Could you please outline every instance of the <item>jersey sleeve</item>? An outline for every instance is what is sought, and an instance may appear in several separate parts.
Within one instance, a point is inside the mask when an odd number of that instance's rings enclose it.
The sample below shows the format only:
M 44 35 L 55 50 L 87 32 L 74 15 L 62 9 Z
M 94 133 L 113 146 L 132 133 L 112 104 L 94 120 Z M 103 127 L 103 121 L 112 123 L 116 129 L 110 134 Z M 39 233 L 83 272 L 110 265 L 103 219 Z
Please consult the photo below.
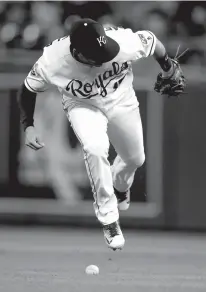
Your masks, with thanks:
M 156 41 L 157 39 L 155 35 L 150 31 L 146 30 L 144 30 L 140 31 L 134 32 L 132 37 L 134 38 L 133 41 L 135 48 L 132 54 L 131 55 L 131 61 L 134 61 L 142 58 L 146 58 L 153 55 L 156 45 Z
M 134 32 L 129 28 L 123 28 L 120 27 L 116 28 L 107 28 L 105 29 L 108 36 L 113 38 L 113 39 L 117 41 L 120 46 L 120 49 L 119 58 L 123 60 L 129 61 L 133 61 L 153 55 L 155 49 L 156 43 L 156 36 L 151 32 L 146 30 Z
M 139 55 L 138 53 L 140 52 L 143 58 L 144 57 L 148 57 L 154 54 L 154 52 L 156 45 L 156 37 L 152 32 L 148 31 L 144 30 L 146 31 L 138 31 L 135 33 L 134 34 L 135 39 L 136 37 L 137 47 L 137 55 Z
M 31 70 L 24 81 L 24 83 L 28 90 L 32 91 L 30 92 L 38 93 L 46 91 L 49 87 L 49 84 L 45 76 L 42 61 L 43 57 L 40 57 L 36 63 L 33 66 Z

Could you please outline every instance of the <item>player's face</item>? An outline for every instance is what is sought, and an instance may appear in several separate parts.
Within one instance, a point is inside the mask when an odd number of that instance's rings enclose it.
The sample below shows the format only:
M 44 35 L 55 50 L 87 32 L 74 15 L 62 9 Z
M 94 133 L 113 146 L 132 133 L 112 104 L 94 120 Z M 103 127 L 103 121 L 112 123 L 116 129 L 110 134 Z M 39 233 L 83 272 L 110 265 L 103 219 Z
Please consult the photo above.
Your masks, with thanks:
M 78 60 L 83 63 L 90 66 L 94 67 L 98 67 L 102 66 L 102 64 L 98 64 L 93 60 L 89 59 L 85 57 L 80 53 L 78 53 L 77 57 L 78 55 Z

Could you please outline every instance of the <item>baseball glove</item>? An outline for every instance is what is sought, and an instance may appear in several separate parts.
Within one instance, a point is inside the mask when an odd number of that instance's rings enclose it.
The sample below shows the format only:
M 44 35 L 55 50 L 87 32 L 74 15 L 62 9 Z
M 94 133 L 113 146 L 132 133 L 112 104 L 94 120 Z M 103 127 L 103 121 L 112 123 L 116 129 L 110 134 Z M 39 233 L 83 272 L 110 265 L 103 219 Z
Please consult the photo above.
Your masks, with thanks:
M 186 85 L 186 81 L 180 66 L 179 62 L 179 58 L 184 55 L 186 51 L 185 51 L 178 57 L 173 58 L 175 59 L 171 59 L 171 60 L 173 64 L 173 70 L 174 70 L 172 75 L 168 77 L 163 77 L 162 73 L 159 73 L 157 77 L 156 84 L 155 82 L 154 90 L 162 95 L 168 95 L 168 97 L 177 96 L 178 96 L 184 92 Z

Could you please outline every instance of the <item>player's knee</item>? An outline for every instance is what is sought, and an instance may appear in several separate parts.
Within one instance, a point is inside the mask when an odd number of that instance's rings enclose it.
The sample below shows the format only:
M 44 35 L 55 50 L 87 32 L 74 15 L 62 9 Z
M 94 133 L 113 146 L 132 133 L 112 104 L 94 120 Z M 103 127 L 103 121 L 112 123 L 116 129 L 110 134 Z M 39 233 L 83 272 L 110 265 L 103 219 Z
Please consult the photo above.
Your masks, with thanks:
M 133 166 L 134 168 L 138 168 L 142 166 L 144 164 L 145 160 L 145 154 L 143 151 L 141 154 L 134 156 L 131 160 L 130 158 L 129 164 Z

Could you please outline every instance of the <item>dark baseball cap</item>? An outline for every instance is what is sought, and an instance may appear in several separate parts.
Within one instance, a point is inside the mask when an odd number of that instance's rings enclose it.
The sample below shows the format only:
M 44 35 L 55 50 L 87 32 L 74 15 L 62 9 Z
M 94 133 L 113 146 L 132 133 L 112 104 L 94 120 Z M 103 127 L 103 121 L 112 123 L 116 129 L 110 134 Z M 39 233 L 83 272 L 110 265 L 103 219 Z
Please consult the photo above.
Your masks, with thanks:
M 116 57 L 119 52 L 120 48 L 118 43 L 114 40 L 106 35 L 104 28 L 101 24 L 89 18 L 85 18 L 77 21 L 74 23 L 71 29 L 70 36 L 71 46 L 81 53 L 85 57 L 94 61 L 99 64 L 105 63 L 110 61 Z

